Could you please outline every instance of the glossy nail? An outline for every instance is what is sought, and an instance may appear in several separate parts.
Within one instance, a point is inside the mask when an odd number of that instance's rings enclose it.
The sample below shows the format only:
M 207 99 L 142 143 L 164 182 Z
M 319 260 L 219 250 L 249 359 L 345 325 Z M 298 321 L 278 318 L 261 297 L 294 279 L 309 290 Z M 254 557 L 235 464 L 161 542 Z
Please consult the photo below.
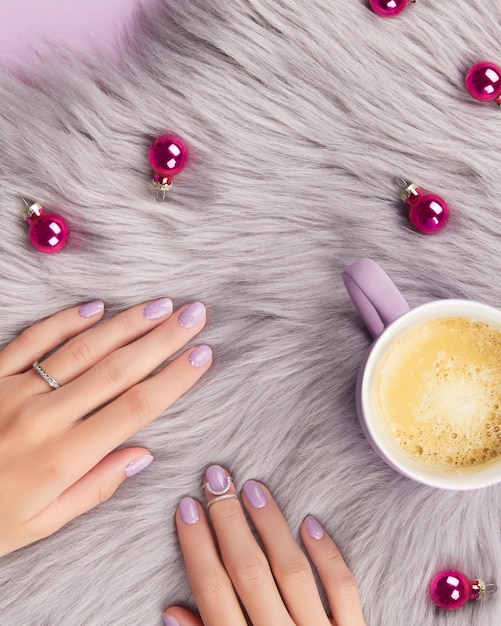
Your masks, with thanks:
M 189 355 L 189 360 L 192 366 L 198 368 L 203 366 L 211 360 L 212 356 L 212 351 L 210 347 L 206 345 L 201 345 L 194 349 Z
M 124 469 L 125 474 L 127 478 L 131 477 L 135 475 L 150 465 L 153 460 L 153 456 L 146 454 L 128 463 Z
M 171 616 L 164 614 L 163 617 L 164 622 L 165 626 L 180 626 L 179 622 L 174 618 Z
M 217 465 L 211 465 L 206 471 L 206 479 L 209 484 L 211 488 L 214 492 L 223 492 L 227 489 L 228 485 L 228 473 L 221 466 Z
M 103 312 L 104 308 L 104 302 L 101 300 L 95 300 L 84 304 L 79 308 L 78 312 L 81 317 L 86 318 L 90 318 Z
M 192 328 L 201 322 L 204 318 L 206 314 L 206 309 L 204 305 L 200 302 L 196 302 L 189 305 L 179 316 L 178 320 L 180 325 L 184 328 L 188 329 Z
M 253 480 L 248 480 L 244 485 L 243 490 L 249 502 L 253 508 L 258 509 L 264 508 L 267 504 L 268 500 L 264 491 L 259 483 Z
M 168 298 L 161 298 L 148 304 L 143 310 L 143 314 L 146 319 L 151 320 L 156 320 L 161 318 L 166 317 L 172 313 L 173 309 L 173 305 L 172 301 Z
M 320 524 L 313 516 L 310 515 L 305 518 L 305 525 L 308 533 L 313 539 L 318 540 L 323 539 L 324 533 L 322 526 Z
M 196 501 L 192 498 L 188 497 L 184 497 L 179 503 L 179 510 L 180 516 L 183 522 L 190 525 L 198 522 L 200 518 Z

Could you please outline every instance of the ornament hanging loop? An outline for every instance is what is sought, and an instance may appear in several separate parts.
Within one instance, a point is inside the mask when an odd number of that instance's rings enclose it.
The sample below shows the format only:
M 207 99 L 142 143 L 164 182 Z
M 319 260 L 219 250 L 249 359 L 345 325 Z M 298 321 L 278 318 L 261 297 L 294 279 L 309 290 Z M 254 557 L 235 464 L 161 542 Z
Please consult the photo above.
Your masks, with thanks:
M 484 599 L 485 597 L 486 596 L 496 592 L 498 588 L 496 584 L 492 583 L 483 583 L 482 587 L 481 592 L 478 599 Z
M 411 182 L 401 177 L 394 177 L 392 182 L 395 189 L 400 193 L 411 184 Z
M 22 201 L 26 207 L 22 212 L 22 216 L 26 221 L 30 222 L 36 217 L 40 217 L 44 212 L 41 203 L 37 202 L 28 202 L 23 196 Z

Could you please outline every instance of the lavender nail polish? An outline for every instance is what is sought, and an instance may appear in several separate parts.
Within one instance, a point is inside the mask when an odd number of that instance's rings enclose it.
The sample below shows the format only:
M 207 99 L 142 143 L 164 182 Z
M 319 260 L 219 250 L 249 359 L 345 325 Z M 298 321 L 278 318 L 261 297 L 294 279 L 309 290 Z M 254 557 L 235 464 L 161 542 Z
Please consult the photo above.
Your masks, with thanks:
M 182 521 L 186 524 L 193 524 L 199 521 L 200 518 L 196 502 L 195 500 L 189 497 L 184 497 L 179 503 L 179 510 Z
M 216 492 L 223 492 L 227 488 L 228 482 L 228 475 L 226 471 L 221 466 L 217 465 L 211 465 L 206 471 L 206 478 L 212 490 Z
M 146 319 L 151 320 L 156 320 L 161 318 L 166 317 L 172 313 L 173 309 L 173 305 L 172 301 L 168 298 L 161 298 L 148 304 L 143 310 L 143 314 Z
M 204 318 L 206 314 L 206 309 L 204 305 L 200 302 L 196 302 L 189 305 L 179 316 L 178 320 L 180 325 L 184 328 L 188 329 L 192 328 L 201 322 Z
M 198 368 L 203 366 L 211 360 L 212 356 L 212 351 L 210 347 L 206 345 L 201 345 L 194 349 L 189 355 L 189 360 L 192 366 Z
M 86 318 L 90 318 L 103 312 L 104 308 L 104 302 L 101 300 L 95 300 L 84 304 L 79 308 L 78 312 L 81 317 Z
M 246 496 L 249 502 L 253 508 L 258 509 L 264 508 L 267 504 L 268 500 L 265 493 L 260 484 L 253 480 L 248 480 L 244 485 L 243 489 Z
M 124 469 L 125 474 L 127 478 L 131 477 L 135 475 L 150 465 L 153 460 L 153 456 L 149 455 L 144 455 L 130 462 Z
M 164 613 L 163 618 L 165 626 L 180 626 L 178 621 L 174 618 L 172 616 L 166 615 Z
M 324 535 L 324 532 L 322 527 L 318 521 L 314 517 L 310 515 L 305 520 L 305 525 L 308 533 L 313 539 L 318 540 L 322 539 Z

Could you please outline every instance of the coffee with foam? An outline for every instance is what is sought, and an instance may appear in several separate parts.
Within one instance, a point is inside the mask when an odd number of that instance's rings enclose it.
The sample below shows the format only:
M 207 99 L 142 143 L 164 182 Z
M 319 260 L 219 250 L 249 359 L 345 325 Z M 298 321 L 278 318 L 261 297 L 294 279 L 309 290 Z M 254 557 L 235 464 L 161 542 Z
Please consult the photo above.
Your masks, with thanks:
M 465 469 L 488 463 L 501 456 L 501 331 L 485 323 L 465 317 L 447 317 L 424 322 L 398 337 L 388 349 L 377 372 L 376 385 L 379 411 L 398 445 L 415 458 L 427 464 L 444 469 Z

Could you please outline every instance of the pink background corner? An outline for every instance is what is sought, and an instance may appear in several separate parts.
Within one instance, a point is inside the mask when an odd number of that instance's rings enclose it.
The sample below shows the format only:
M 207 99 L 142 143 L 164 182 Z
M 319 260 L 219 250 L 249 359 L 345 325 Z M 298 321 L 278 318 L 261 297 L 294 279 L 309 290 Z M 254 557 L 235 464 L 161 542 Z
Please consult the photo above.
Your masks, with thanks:
M 136 8 L 153 4 L 155 0 L 0 0 L 0 62 L 5 63 L 13 61 L 27 62 L 36 50 L 43 50 L 49 42 L 63 44 L 73 49 L 80 50 L 95 48 L 112 52 L 120 34 L 130 21 Z

